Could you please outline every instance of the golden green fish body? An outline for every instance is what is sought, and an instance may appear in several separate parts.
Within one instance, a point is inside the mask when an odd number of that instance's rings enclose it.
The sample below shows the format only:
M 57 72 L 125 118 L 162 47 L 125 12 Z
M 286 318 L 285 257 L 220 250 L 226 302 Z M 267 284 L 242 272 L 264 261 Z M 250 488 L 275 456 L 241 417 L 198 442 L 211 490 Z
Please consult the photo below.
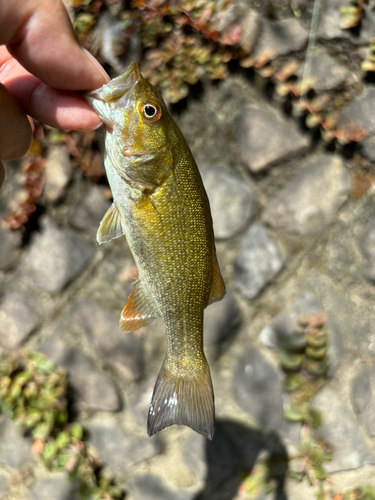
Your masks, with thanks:
M 173 120 L 157 90 L 141 76 L 134 62 L 125 74 L 87 96 L 89 101 L 106 125 L 106 152 L 105 167 L 113 195 L 114 203 L 99 227 L 98 239 L 100 243 L 125 234 L 139 271 L 139 280 L 122 313 L 120 325 L 124 331 L 134 331 L 159 315 L 163 319 L 167 337 L 167 354 L 156 383 L 149 414 L 148 429 L 150 435 L 174 423 L 187 425 L 212 439 L 214 429 L 214 408 L 211 378 L 203 350 L 203 311 L 207 305 L 223 296 L 224 288 L 217 262 L 209 204 L 196 163 L 181 132 Z

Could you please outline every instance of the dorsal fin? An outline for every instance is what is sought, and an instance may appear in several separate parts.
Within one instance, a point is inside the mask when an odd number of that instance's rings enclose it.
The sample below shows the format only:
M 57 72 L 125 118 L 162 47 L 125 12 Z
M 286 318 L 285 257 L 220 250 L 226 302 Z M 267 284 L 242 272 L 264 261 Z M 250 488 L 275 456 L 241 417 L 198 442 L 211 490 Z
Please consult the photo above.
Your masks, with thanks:
M 144 292 L 141 282 L 139 280 L 136 286 L 130 295 L 128 300 L 123 309 L 120 320 L 120 329 L 127 332 L 132 332 L 140 328 L 153 320 L 159 316 L 153 304 L 149 299 Z
M 122 225 L 120 213 L 114 203 L 113 203 L 106 213 L 101 221 L 98 229 L 96 238 L 98 243 L 101 244 L 110 241 L 123 235 L 124 233 Z
M 222 299 L 225 294 L 225 286 L 221 274 L 217 260 L 215 255 L 214 259 L 213 272 L 213 278 L 209 298 L 207 306 L 208 305 L 214 302 Z

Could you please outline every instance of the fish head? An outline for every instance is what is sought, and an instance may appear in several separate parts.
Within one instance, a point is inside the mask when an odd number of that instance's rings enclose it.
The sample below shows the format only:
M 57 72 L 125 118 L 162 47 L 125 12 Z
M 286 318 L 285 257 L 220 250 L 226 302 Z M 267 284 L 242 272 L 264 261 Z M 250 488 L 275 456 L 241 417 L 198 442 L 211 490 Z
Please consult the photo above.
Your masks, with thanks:
M 133 62 L 125 73 L 109 82 L 97 90 L 85 93 L 85 99 L 98 114 L 105 125 L 106 131 L 112 135 L 112 142 L 125 157 L 135 157 L 151 155 L 166 147 L 168 123 L 172 120 L 165 104 L 157 89 L 142 76 L 137 64 Z

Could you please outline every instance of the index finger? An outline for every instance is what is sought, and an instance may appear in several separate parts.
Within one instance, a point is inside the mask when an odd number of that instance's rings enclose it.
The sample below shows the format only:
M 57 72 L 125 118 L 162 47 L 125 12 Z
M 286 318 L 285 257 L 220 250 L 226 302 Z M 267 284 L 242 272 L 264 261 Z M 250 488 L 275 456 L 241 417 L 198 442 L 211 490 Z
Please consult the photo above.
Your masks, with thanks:
M 32 74 L 49 86 L 62 90 L 92 90 L 100 87 L 109 80 L 104 70 L 95 59 L 82 49 L 77 41 L 65 7 L 60 0 L 6 0 L 0 2 L 0 44 L 7 45 L 9 52 Z

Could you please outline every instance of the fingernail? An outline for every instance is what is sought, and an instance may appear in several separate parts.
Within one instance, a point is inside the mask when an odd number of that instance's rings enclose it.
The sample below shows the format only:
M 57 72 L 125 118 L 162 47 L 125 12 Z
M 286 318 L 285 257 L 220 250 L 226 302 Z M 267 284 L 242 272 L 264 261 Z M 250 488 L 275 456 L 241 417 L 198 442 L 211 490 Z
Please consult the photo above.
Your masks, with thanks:
M 101 76 L 101 82 L 98 86 L 98 87 L 109 81 L 110 79 L 109 75 L 107 73 L 101 65 L 96 59 L 87 49 L 83 48 L 83 50 L 88 58 L 95 67 L 99 72 Z

